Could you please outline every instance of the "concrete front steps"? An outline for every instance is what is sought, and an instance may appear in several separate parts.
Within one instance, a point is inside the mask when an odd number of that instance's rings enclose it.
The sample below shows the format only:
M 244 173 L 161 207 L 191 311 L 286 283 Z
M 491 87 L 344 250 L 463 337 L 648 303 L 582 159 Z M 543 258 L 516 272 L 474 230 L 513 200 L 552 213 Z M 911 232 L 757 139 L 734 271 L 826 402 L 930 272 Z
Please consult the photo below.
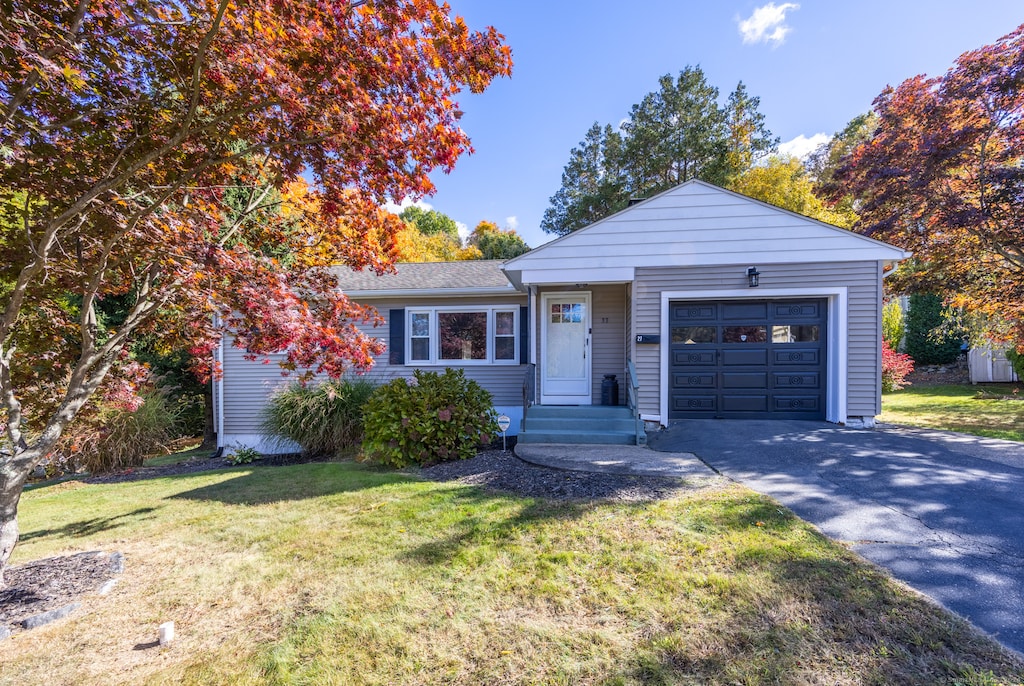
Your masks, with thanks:
M 518 444 L 624 445 L 636 445 L 636 422 L 630 410 L 623 406 L 570 406 L 534 405 L 529 408 L 517 439 Z

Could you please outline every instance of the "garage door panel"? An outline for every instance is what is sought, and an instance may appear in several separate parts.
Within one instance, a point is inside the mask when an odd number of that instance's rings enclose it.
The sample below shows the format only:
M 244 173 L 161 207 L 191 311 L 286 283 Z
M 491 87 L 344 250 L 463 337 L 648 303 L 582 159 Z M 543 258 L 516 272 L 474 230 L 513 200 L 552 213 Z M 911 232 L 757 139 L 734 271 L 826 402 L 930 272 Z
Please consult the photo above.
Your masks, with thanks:
M 723 372 L 721 376 L 721 387 L 732 389 L 768 389 L 768 374 L 764 372 L 759 372 L 749 371 L 747 372 Z
M 766 319 L 768 314 L 768 303 L 764 302 L 755 302 L 737 301 L 735 302 L 726 302 L 721 304 L 721 319 L 724 321 L 734 321 L 741 320 L 762 321 Z
M 773 386 L 777 389 L 803 388 L 810 389 L 816 389 L 820 388 L 821 375 L 816 372 L 773 372 Z
M 823 309 L 824 303 L 819 301 L 811 301 L 809 302 L 778 302 L 772 303 L 772 311 L 774 320 L 795 319 L 819 319 L 823 318 Z
M 773 350 L 773 362 L 775 366 L 816 366 L 820 364 L 821 358 L 821 351 L 818 349 L 803 349 L 786 348 Z
M 717 320 L 718 316 L 718 308 L 717 304 L 702 304 L 671 305 L 670 316 L 672 321 L 682 323 Z
M 721 352 L 722 366 L 766 366 L 768 359 L 768 349 L 749 348 L 735 349 L 723 348 Z
M 805 395 L 797 396 L 778 395 L 773 396 L 774 412 L 814 414 L 821 412 L 821 398 L 817 395 Z
M 717 350 L 704 350 L 696 348 L 689 348 L 685 349 L 672 349 L 672 363 L 675 367 L 677 365 L 698 366 L 712 366 L 716 364 L 717 360 Z
M 672 396 L 672 411 L 677 412 L 685 412 L 706 413 L 712 415 L 717 412 L 717 395 L 698 395 L 676 394 Z
M 722 411 L 730 413 L 746 413 L 753 412 L 762 413 L 768 410 L 768 395 L 744 395 L 722 394 Z
M 676 388 L 716 388 L 716 374 L 702 374 L 696 373 L 682 374 L 676 373 L 672 375 L 672 385 Z
M 669 418 L 698 417 L 746 418 L 794 418 L 815 419 L 824 418 L 826 385 L 827 303 L 825 299 L 795 299 L 791 300 L 673 301 L 669 306 L 671 338 L 669 380 Z

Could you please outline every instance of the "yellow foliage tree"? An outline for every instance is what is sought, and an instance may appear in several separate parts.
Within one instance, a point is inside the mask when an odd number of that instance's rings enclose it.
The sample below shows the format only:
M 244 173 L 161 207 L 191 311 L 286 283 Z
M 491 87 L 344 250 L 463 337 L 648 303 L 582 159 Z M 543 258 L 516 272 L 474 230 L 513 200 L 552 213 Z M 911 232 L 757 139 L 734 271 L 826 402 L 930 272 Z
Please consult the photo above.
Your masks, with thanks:
M 813 193 L 813 182 L 798 158 L 773 156 L 767 160 L 766 164 L 755 166 L 734 178 L 730 185 L 731 189 L 742 194 L 823 222 L 849 229 L 858 218 L 851 210 L 829 208 Z
M 446 233 L 437 233 L 430 235 L 424 235 L 414 225 L 407 224 L 404 228 L 394 234 L 394 248 L 395 262 L 442 262 L 481 259 L 483 255 L 476 246 L 463 247 L 458 239 Z

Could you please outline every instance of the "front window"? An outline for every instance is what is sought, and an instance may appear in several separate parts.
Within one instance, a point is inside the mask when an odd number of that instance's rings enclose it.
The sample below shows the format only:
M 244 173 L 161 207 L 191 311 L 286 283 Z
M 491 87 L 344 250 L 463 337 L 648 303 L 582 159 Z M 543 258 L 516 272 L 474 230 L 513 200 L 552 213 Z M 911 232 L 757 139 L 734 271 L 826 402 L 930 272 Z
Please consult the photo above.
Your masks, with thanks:
M 426 312 L 415 312 L 410 315 L 410 359 L 413 361 L 430 361 L 430 314 Z
M 487 329 L 488 317 L 486 312 L 439 312 L 437 316 L 439 337 L 439 360 L 487 360 Z
M 518 309 L 492 307 L 481 309 L 436 308 L 408 310 L 408 336 L 409 362 L 416 364 L 460 364 L 517 363 L 518 349 L 517 345 Z

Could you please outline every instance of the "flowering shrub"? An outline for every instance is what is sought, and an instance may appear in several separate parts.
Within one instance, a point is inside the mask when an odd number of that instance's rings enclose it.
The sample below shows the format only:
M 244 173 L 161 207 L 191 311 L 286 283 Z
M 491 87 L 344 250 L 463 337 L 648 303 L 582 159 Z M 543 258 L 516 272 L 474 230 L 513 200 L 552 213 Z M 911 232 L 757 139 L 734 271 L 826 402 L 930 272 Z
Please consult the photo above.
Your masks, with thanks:
M 893 351 L 883 339 L 882 348 L 882 392 L 889 392 L 898 390 L 910 384 L 906 381 L 906 377 L 914 368 L 914 362 L 910 355 Z
M 378 388 L 369 399 L 364 410 L 364 431 L 363 454 L 365 458 L 398 468 L 413 464 L 421 465 L 472 457 L 478 445 L 488 443 L 498 428 L 490 394 L 474 381 L 465 378 L 463 370 L 449 369 L 442 374 L 417 370 L 411 379 L 396 379 Z

